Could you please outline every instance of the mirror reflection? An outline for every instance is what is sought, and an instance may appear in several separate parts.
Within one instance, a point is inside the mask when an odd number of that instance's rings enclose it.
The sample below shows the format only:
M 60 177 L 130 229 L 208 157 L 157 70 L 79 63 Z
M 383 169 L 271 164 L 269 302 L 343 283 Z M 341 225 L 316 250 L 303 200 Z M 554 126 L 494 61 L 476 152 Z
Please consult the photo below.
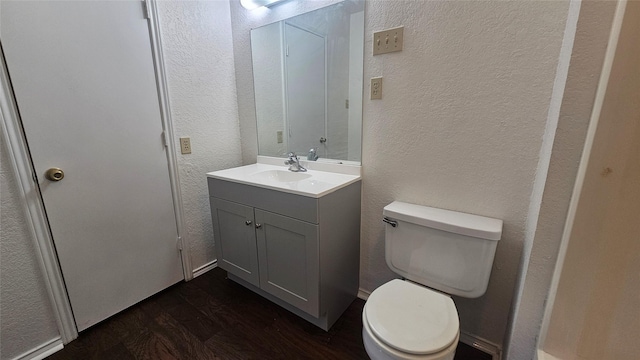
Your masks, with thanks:
M 346 160 L 359 162 L 361 158 L 364 24 L 364 1 L 346 1 L 251 30 L 251 41 L 259 151 L 260 155 L 281 157 L 290 152 L 294 152 L 304 159 L 308 156 L 312 148 L 320 159 Z

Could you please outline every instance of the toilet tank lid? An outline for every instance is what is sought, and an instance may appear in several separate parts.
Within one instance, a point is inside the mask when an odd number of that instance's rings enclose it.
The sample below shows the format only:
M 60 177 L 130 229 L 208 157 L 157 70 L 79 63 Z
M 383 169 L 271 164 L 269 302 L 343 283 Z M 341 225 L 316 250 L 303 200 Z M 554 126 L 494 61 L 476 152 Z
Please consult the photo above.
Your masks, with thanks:
M 482 239 L 499 241 L 501 237 L 503 221 L 498 219 L 465 213 L 412 204 L 395 201 L 383 208 L 383 215 L 390 218 L 440 230 Z

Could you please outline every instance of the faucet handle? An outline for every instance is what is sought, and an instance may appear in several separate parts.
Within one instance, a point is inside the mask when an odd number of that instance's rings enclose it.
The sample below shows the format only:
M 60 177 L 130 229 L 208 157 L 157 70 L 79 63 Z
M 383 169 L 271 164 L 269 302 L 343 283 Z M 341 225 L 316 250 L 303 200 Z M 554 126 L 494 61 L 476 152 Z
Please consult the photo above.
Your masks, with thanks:
M 318 154 L 317 156 L 316 150 L 315 148 L 311 148 L 308 153 L 307 158 L 307 160 L 314 161 L 316 161 L 318 158 Z

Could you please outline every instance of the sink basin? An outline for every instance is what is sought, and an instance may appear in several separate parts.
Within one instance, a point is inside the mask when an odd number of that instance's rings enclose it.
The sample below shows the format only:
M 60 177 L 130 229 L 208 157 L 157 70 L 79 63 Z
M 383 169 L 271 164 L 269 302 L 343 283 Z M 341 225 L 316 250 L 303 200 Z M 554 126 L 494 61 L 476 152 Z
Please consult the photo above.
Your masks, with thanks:
M 216 179 L 240 183 L 309 197 L 318 198 L 359 180 L 360 176 L 358 175 L 316 170 L 310 169 L 306 172 L 296 172 L 288 171 L 285 166 L 260 163 L 254 164 L 207 173 L 208 177 Z
M 294 182 L 310 178 L 312 175 L 302 172 L 294 172 L 286 170 L 267 170 L 254 173 L 255 174 L 250 175 L 253 180 L 260 181 L 290 182 Z

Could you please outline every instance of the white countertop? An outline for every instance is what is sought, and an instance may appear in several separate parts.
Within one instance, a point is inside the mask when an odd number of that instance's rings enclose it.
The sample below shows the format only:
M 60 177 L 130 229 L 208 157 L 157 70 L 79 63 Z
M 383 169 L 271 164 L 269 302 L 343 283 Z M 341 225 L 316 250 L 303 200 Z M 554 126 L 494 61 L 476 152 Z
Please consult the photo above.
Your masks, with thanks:
M 352 174 L 346 174 L 334 172 L 314 170 L 311 169 L 306 172 L 290 172 L 287 165 L 277 165 L 261 163 L 257 163 L 249 165 L 206 173 L 207 177 L 260 187 L 314 198 L 318 198 L 351 184 L 361 179 L 361 176 Z

